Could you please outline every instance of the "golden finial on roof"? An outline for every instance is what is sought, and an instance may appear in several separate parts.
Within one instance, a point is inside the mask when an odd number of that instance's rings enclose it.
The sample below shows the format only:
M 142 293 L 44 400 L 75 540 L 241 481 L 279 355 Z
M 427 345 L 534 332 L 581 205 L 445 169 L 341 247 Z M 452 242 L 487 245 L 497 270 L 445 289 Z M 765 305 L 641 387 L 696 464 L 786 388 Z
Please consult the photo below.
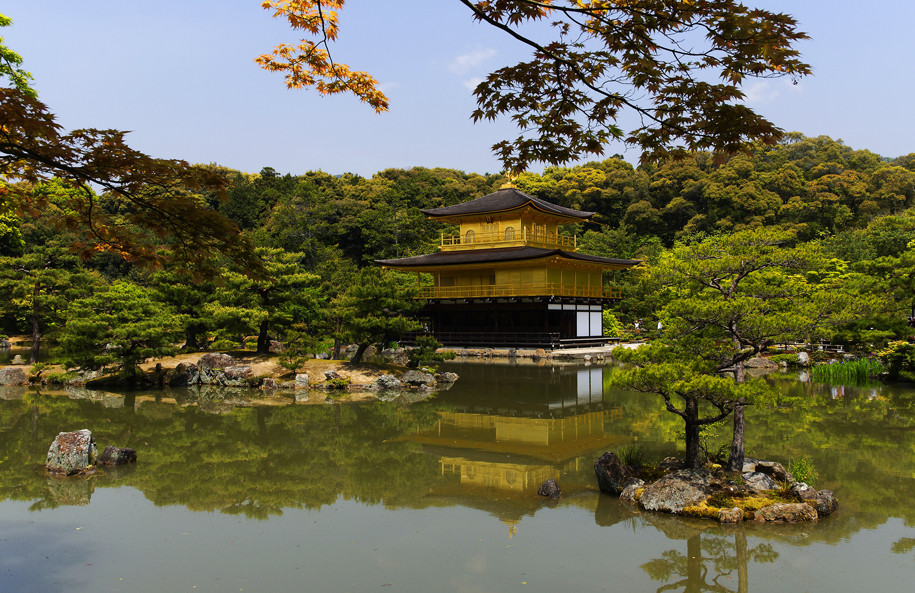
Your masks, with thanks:
M 514 183 L 515 177 L 514 175 L 511 175 L 506 182 L 501 185 L 500 189 L 517 189 L 517 187 Z

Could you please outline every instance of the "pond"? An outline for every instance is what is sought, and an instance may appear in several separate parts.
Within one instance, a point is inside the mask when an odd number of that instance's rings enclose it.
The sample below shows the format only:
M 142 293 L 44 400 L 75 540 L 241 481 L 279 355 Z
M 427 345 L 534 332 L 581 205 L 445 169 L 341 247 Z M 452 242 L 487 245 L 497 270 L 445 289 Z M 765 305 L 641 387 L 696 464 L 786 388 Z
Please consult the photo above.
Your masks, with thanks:
M 819 386 L 789 377 L 777 380 L 799 402 L 789 407 L 748 412 L 748 455 L 786 462 L 809 454 L 819 473 L 818 488 L 832 488 L 841 503 L 837 514 L 810 525 L 729 526 L 637 511 L 598 491 L 592 463 L 603 452 L 638 443 L 651 459 L 675 453 L 680 422 L 653 397 L 607 388 L 611 366 L 452 363 L 446 366 L 462 376 L 452 389 L 426 401 L 317 404 L 278 398 L 261 407 L 187 405 L 188 394 L 170 392 L 125 394 L 4 390 L 0 400 L 0 583 L 10 592 L 397 591 L 688 591 L 909 591 L 915 574 L 915 390 L 882 386 L 859 388 Z M 58 431 L 91 428 L 99 445 L 130 446 L 139 451 L 138 464 L 87 478 L 49 478 L 42 469 L 48 447 Z M 564 495 L 556 502 L 535 495 L 540 483 L 555 477 Z

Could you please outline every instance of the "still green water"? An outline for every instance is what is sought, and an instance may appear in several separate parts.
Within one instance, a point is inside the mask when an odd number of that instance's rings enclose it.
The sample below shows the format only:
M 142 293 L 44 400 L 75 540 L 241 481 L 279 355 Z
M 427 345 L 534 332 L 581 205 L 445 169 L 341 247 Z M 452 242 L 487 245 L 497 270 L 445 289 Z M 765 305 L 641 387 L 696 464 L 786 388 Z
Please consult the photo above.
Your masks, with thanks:
M 726 527 L 710 522 L 643 513 L 597 491 L 592 462 L 603 452 L 638 442 L 653 459 L 675 453 L 679 423 L 655 398 L 604 387 L 612 367 L 456 364 L 446 365 L 462 376 L 452 389 L 424 402 L 312 403 L 277 397 L 251 407 L 240 392 L 223 403 L 201 400 L 192 392 L 131 393 L 0 391 L 0 592 L 312 591 L 317 592 L 408 591 L 502 592 L 507 591 L 774 591 L 911 591 L 915 583 L 915 390 L 882 386 L 859 388 L 819 386 L 789 378 L 776 379 L 797 403 L 774 410 L 752 410 L 748 415 L 748 454 L 784 462 L 810 454 L 821 477 L 815 486 L 836 491 L 840 511 L 815 525 Z M 57 431 L 91 428 L 99 445 L 131 446 L 140 452 L 137 465 L 88 478 L 49 479 L 42 468 L 47 450 Z M 535 495 L 540 483 L 556 477 L 564 497 L 553 502 Z

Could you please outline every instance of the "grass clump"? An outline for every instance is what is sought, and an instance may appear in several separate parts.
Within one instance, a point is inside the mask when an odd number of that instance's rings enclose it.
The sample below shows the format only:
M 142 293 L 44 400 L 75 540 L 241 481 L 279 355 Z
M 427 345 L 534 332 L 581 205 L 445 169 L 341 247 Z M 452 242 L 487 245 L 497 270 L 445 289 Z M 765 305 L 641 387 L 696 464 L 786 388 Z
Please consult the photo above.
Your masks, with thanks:
M 815 468 L 814 463 L 810 457 L 805 456 L 797 460 L 790 460 L 788 466 L 788 470 L 795 478 L 798 482 L 803 482 L 812 487 L 814 483 L 818 478 L 818 473 Z
M 815 382 L 855 386 L 863 386 L 870 383 L 871 378 L 885 371 L 884 365 L 876 360 L 863 359 L 854 361 L 817 365 L 811 369 L 811 378 Z
M 636 468 L 641 468 L 649 465 L 647 453 L 643 447 L 635 443 L 629 445 L 620 449 L 616 453 L 622 464 L 626 466 L 630 466 Z

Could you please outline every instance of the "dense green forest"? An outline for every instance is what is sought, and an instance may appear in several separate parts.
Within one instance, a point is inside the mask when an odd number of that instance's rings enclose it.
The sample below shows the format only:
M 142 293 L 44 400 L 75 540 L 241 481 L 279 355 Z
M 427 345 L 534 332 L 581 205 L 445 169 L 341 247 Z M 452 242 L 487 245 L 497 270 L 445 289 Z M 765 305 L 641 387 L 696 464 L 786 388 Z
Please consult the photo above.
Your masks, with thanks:
M 282 174 L 268 167 L 253 175 L 210 164 L 206 169 L 225 180 L 224 195 L 197 189 L 196 199 L 235 223 L 251 244 L 260 266 L 205 252 L 195 261 L 153 266 L 110 249 L 94 251 L 86 230 L 67 223 L 70 186 L 52 181 L 28 187 L 44 207 L 25 213 L 0 216 L 0 334 L 30 334 L 51 345 L 62 360 L 89 368 L 114 363 L 128 370 L 147 357 L 167 352 L 179 344 L 194 349 L 250 346 L 266 352 L 271 340 L 280 340 L 301 356 L 342 343 L 386 343 L 412 325 L 399 316 L 414 310 L 415 277 L 377 269 L 372 260 L 435 252 L 443 225 L 426 220 L 418 209 L 455 204 L 493 192 L 508 180 L 502 175 L 483 175 L 447 169 L 388 169 L 369 178 L 312 171 L 301 175 Z M 909 319 L 915 315 L 915 153 L 891 161 L 827 137 L 807 138 L 795 132 L 773 146 L 759 146 L 722 162 L 706 152 L 685 159 L 635 167 L 619 157 L 573 167 L 549 167 L 541 174 L 525 173 L 512 180 L 522 191 L 561 205 L 598 212 L 591 222 L 566 228 L 578 237 L 582 252 L 645 261 L 639 269 L 607 274 L 606 281 L 624 289 L 624 299 L 614 312 L 619 328 L 631 328 L 637 319 L 647 328 L 676 294 L 673 289 L 659 290 L 652 266 L 705 241 L 751 230 L 776 234 L 781 247 L 812 253 L 800 274 L 811 294 L 840 292 L 867 303 L 866 309 L 813 335 L 871 353 L 912 335 Z M 130 226 L 135 205 L 113 193 L 101 193 L 96 202 L 110 224 Z M 186 247 L 164 229 L 138 228 L 166 254 Z M 176 191 L 149 185 L 143 192 Z

